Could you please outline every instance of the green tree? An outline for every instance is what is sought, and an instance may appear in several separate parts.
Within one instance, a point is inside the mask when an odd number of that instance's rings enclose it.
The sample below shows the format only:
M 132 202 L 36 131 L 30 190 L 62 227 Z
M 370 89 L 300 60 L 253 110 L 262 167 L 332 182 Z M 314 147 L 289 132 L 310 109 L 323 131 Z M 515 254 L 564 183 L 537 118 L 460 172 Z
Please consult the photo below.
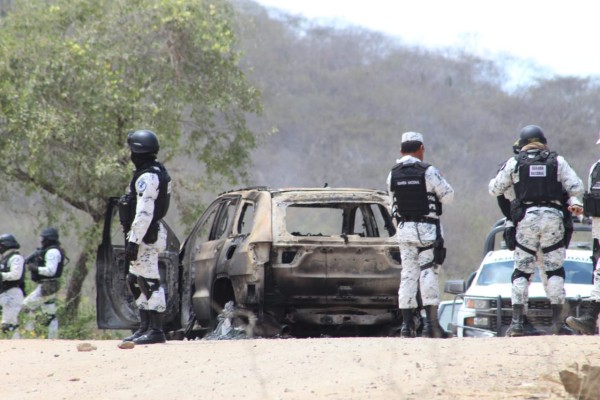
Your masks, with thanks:
M 200 165 L 202 173 L 188 174 L 185 188 L 193 189 L 221 181 L 233 183 L 245 176 L 244 168 L 257 136 L 247 127 L 246 117 L 261 112 L 259 92 L 250 85 L 238 65 L 239 56 L 231 23 L 233 12 L 228 2 L 196 0 L 63 0 L 51 1 L 17 0 L 0 22 L 0 170 L 4 181 L 17 182 L 25 191 L 39 195 L 45 204 L 44 219 L 76 231 L 81 251 L 77 258 L 67 285 L 66 300 L 68 318 L 76 317 L 82 285 L 99 240 L 107 196 L 122 194 L 132 173 L 125 144 L 127 132 L 133 129 L 148 128 L 157 132 L 161 141 L 160 160 L 187 157 Z M 181 213 L 189 222 L 197 211 L 180 203 Z M 81 215 L 89 216 L 86 223 L 81 223 Z

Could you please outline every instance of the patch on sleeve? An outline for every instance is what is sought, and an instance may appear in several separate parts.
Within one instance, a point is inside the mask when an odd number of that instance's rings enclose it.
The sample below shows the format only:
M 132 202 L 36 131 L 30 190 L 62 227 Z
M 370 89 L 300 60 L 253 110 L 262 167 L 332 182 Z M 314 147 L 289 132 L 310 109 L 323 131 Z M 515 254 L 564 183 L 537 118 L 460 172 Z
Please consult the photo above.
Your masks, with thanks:
M 136 192 L 139 194 L 143 193 L 145 190 L 147 186 L 145 180 L 141 179 L 142 180 L 138 180 L 136 184 Z

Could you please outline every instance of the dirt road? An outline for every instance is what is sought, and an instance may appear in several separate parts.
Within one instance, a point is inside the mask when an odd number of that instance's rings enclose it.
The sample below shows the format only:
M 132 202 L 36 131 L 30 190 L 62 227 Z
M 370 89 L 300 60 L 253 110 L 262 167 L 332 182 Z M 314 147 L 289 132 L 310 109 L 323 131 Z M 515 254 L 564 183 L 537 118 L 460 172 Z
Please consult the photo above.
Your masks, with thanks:
M 127 350 L 117 348 L 119 341 L 16 340 L 0 340 L 0 398 L 4 400 L 105 399 L 226 399 L 263 400 L 320 399 L 337 400 L 360 399 L 572 399 L 560 382 L 559 371 L 568 370 L 577 373 L 575 366 L 600 365 L 600 337 L 570 337 L 548 336 L 544 337 L 471 339 L 455 338 L 449 340 L 381 338 L 272 339 L 171 341 L 163 345 L 138 346 Z M 91 344 L 92 351 L 78 351 L 83 343 Z

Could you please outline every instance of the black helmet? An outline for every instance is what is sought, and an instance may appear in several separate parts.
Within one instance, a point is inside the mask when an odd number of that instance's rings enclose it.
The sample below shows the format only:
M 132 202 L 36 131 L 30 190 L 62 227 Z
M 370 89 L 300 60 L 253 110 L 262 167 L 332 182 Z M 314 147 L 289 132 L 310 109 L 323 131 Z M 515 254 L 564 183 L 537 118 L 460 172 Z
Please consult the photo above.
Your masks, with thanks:
M 155 133 L 151 131 L 147 130 L 139 130 L 137 131 L 131 132 L 128 134 L 127 143 L 130 148 L 131 152 L 141 154 L 154 154 L 158 153 L 159 149 L 159 142 L 157 137 Z
M 12 234 L 4 234 L 0 235 L 0 251 L 3 251 L 2 252 L 6 249 L 12 249 L 12 248 L 16 249 L 20 248 L 20 245 Z
M 538 142 L 543 144 L 547 144 L 547 141 L 542 130 L 539 126 L 533 125 L 530 125 L 523 127 L 520 133 L 520 138 L 518 141 L 518 146 L 522 147 L 530 143 Z
M 48 227 L 48 228 L 43 229 L 40 235 L 42 239 L 45 239 L 49 241 L 56 242 L 59 240 L 59 234 L 57 229 L 52 227 Z

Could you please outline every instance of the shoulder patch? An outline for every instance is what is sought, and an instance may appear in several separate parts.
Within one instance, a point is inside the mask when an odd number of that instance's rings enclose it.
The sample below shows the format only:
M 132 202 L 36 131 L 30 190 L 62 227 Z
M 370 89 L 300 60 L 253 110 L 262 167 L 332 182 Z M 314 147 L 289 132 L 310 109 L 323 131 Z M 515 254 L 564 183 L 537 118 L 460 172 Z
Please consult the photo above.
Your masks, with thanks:
M 139 179 L 136 184 L 136 190 L 138 194 L 142 193 L 144 192 L 146 188 L 146 184 L 145 180 L 141 179 Z

